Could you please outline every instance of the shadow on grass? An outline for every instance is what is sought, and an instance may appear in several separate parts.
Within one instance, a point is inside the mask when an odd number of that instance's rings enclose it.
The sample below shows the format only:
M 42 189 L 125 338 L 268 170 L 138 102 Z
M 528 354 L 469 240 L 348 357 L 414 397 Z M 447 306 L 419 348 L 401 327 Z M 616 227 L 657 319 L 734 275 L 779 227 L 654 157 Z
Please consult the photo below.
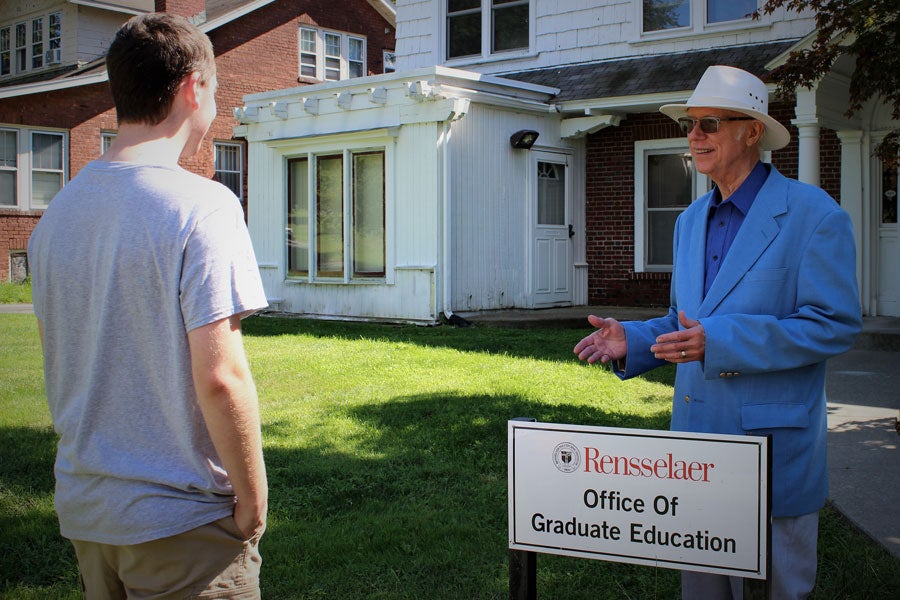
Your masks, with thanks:
M 596 408 L 547 405 L 516 396 L 444 395 L 401 396 L 383 404 L 347 407 L 346 417 L 358 423 L 366 435 L 348 444 L 321 442 L 304 449 L 302 439 L 291 445 L 289 423 L 267 423 L 264 436 L 275 443 L 265 449 L 270 483 L 270 524 L 262 547 L 267 558 L 264 598 L 508 598 L 507 463 L 507 420 L 525 415 L 541 421 L 649 428 L 665 427 L 668 413 L 649 420 L 615 414 Z M 677 595 L 677 573 L 667 570 L 543 555 L 538 559 L 538 595 L 545 598 L 670 598 Z
M 576 364 L 592 369 L 609 369 L 609 366 L 582 364 L 573 353 L 574 345 L 593 330 L 589 327 L 584 329 L 550 328 L 521 329 L 497 327 L 475 327 L 461 328 L 446 326 L 428 327 L 424 326 L 333 321 L 313 319 L 254 316 L 243 321 L 243 335 L 261 337 L 287 335 L 304 335 L 322 338 L 331 338 L 351 340 L 364 339 L 413 344 L 425 347 L 447 348 L 463 352 L 477 352 Z M 644 380 L 672 385 L 674 381 L 675 366 L 671 365 L 654 370 L 641 376 Z
M 73 590 L 77 589 L 78 581 L 74 552 L 69 542 L 60 536 L 58 520 L 53 509 L 52 499 L 54 483 L 53 468 L 57 437 L 51 428 L 0 427 L 0 447 L 3 451 L 0 461 L 0 533 L 0 591 L 6 592 L 23 587 L 36 597 L 60 597 L 59 586 L 68 584 Z M 46 595 L 40 595 L 41 588 Z

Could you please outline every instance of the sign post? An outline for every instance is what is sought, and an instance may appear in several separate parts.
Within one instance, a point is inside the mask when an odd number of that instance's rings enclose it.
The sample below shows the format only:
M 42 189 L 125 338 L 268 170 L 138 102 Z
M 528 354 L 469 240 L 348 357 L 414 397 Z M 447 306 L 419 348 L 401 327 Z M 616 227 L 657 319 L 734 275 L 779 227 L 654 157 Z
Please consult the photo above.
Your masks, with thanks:
M 509 473 L 509 546 L 512 552 L 546 553 L 766 580 L 768 576 L 769 514 L 769 441 L 767 437 L 704 434 L 580 426 L 512 420 L 508 423 Z M 513 560 L 511 552 L 510 572 L 512 593 Z

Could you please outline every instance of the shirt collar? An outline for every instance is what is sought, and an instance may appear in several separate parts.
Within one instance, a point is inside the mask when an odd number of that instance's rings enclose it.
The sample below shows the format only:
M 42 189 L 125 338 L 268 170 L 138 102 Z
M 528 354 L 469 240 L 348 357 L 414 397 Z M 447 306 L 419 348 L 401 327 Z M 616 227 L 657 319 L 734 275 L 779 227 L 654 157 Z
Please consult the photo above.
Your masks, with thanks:
M 748 212 L 759 191 L 768 177 L 769 173 L 769 166 L 759 160 L 739 187 L 728 199 L 723 202 L 718 187 L 714 188 L 711 206 L 711 210 L 724 203 L 732 203 L 744 216 Z

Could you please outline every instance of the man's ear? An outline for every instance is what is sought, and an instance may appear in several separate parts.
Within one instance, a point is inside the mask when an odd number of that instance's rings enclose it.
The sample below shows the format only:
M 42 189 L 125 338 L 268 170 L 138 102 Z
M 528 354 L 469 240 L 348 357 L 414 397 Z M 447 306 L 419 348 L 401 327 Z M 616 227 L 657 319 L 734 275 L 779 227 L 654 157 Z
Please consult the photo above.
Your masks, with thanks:
M 747 133 L 746 140 L 748 145 L 758 144 L 765 130 L 765 126 L 762 122 L 754 120 L 755 121 L 750 121 L 750 127 Z
M 201 74 L 195 71 L 185 77 L 182 81 L 179 94 L 182 94 L 189 107 L 194 110 L 198 109 L 200 105 L 200 95 L 204 92 L 199 89 L 201 84 Z

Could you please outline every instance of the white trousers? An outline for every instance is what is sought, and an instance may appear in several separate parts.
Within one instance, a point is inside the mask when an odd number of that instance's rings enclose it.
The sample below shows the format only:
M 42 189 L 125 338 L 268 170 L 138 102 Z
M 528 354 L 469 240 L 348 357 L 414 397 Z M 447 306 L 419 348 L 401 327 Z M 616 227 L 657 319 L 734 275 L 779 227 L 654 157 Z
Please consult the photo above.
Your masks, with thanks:
M 818 512 L 796 517 L 772 518 L 772 540 L 770 580 L 773 600 L 803 600 L 810 594 L 815 584 L 817 556 Z M 743 578 L 694 572 L 682 571 L 682 600 L 743 600 Z

